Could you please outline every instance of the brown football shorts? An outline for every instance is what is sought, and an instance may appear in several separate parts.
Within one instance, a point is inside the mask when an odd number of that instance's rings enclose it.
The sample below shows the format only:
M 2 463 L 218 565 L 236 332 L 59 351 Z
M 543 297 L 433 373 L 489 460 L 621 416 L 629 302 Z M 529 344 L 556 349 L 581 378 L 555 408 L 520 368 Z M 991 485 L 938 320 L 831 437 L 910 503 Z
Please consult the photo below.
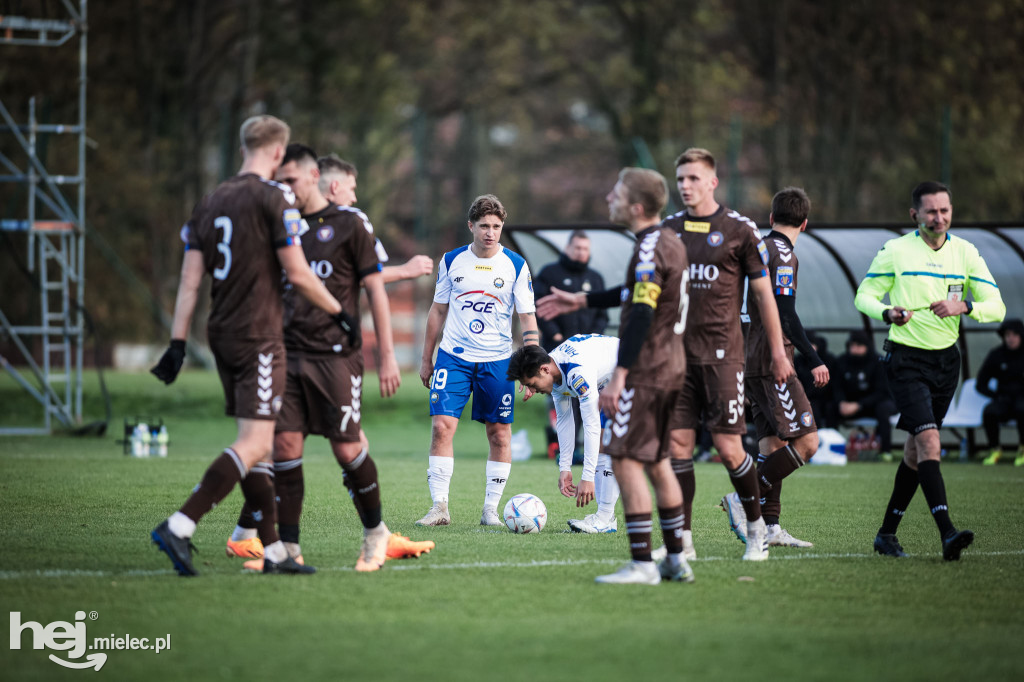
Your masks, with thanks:
M 285 385 L 285 349 L 283 339 L 253 339 L 210 335 L 209 340 L 225 395 L 225 413 L 236 418 L 275 420 L 280 409 Z
M 607 422 L 603 431 L 601 452 L 614 457 L 631 459 L 646 463 L 656 462 L 669 456 L 670 442 L 670 422 L 678 391 L 677 387 L 668 389 L 646 385 L 631 386 L 627 377 L 626 386 L 620 396 L 616 412 Z
M 673 416 L 672 429 L 700 429 L 702 423 L 712 433 L 743 434 L 747 431 L 744 416 L 745 385 L 744 380 L 744 367 L 742 363 L 730 363 L 711 365 L 702 365 L 690 361 L 688 366 L 684 385 L 678 396 Z
M 773 435 L 788 441 L 817 430 L 812 410 L 803 387 L 799 380 L 794 376 L 786 384 L 776 385 L 772 376 L 747 377 L 746 384 L 747 394 L 751 404 L 751 415 L 758 439 Z
M 361 351 L 342 356 L 330 354 L 308 354 L 292 351 L 288 355 L 286 388 L 283 403 L 276 426 L 276 432 L 301 432 L 304 436 L 311 433 L 321 435 L 338 442 L 358 442 L 361 426 L 361 407 L 364 365 Z

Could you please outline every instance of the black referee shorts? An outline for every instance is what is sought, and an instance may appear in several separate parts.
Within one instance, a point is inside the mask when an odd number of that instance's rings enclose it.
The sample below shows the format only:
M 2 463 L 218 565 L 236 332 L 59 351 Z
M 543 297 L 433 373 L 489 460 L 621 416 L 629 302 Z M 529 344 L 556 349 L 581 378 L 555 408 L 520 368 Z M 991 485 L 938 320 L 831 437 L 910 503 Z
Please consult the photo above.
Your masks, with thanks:
M 915 436 L 928 429 L 940 427 L 957 388 L 960 368 L 960 354 L 956 344 L 942 350 L 924 350 L 886 341 L 887 353 L 884 358 L 890 390 L 900 415 L 897 427 Z

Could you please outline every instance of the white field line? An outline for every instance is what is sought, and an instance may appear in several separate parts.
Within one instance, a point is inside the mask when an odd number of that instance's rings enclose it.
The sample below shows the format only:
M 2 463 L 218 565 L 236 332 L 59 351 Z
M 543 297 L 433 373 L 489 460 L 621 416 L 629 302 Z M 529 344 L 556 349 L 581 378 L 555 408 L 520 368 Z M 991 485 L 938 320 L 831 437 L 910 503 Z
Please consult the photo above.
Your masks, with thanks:
M 485 569 L 524 569 L 549 567 L 618 564 L 628 561 L 627 557 L 611 559 L 548 560 L 523 562 L 478 562 L 438 564 L 403 561 L 389 561 L 384 569 L 388 571 L 419 570 L 462 570 Z M 52 570 L 0 571 L 0 580 L 18 580 L 48 578 L 65 579 L 69 578 L 150 577 L 175 574 L 171 569 L 115 571 L 50 569 Z M 771 561 L 793 561 L 835 559 L 865 559 L 874 557 L 875 553 L 826 553 L 822 554 L 799 553 L 782 555 L 773 553 Z M 970 552 L 969 557 L 1023 556 L 1024 549 L 1012 551 Z M 738 555 L 727 557 L 699 557 L 689 563 L 698 563 L 740 560 Z M 334 566 L 330 567 L 318 567 L 318 572 L 355 572 L 352 566 Z

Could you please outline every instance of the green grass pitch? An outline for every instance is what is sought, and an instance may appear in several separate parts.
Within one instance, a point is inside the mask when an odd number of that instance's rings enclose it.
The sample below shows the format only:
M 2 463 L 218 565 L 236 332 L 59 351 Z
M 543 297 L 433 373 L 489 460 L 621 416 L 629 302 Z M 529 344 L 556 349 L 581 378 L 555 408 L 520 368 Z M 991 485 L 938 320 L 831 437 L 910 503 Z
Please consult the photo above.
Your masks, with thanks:
M 616 569 L 628 556 L 625 533 L 585 537 L 567 532 L 566 520 L 581 513 L 556 492 L 556 465 L 542 457 L 544 410 L 539 399 L 518 407 L 515 429 L 528 428 L 535 457 L 514 465 L 503 502 L 516 492 L 533 492 L 546 502 L 550 518 L 542 534 L 525 537 L 479 527 L 486 445 L 482 426 L 464 419 L 457 437 L 451 527 L 423 530 L 412 525 L 430 506 L 425 477 L 429 430 L 425 389 L 409 374 L 397 399 L 380 401 L 374 374 L 368 377 L 363 420 L 381 476 L 385 520 L 393 530 L 438 544 L 431 555 L 389 563 L 375 575 L 353 572 L 362 531 L 324 440 L 309 439 L 305 461 L 307 488 L 302 541 L 306 561 L 321 569 L 314 577 L 248 575 L 223 552 L 242 500 L 237 490 L 203 520 L 196 535 L 198 579 L 179 579 L 149 540 L 149 531 L 183 502 L 212 458 L 234 438 L 234 425 L 223 415 L 219 385 L 213 373 L 185 372 L 171 388 L 142 373 L 109 375 L 116 420 L 106 438 L 0 437 L 0 603 L 24 622 L 72 621 L 83 610 L 88 637 L 172 637 L 166 652 L 111 650 L 101 671 L 66 670 L 47 658 L 67 652 L 32 649 L 32 631 L 22 632 L 20 650 L 0 647 L 3 680 L 100 679 L 505 680 L 1024 680 L 1024 550 L 1024 468 L 943 464 L 953 521 L 978 535 L 959 563 L 941 562 L 937 532 L 919 493 L 901 527 L 900 538 L 911 557 L 899 561 L 872 555 L 871 543 L 890 490 L 894 465 L 872 463 L 802 469 L 785 482 L 783 523 L 795 535 L 816 542 L 812 550 L 773 548 L 768 563 L 748 565 L 716 502 L 730 487 L 722 465 L 698 464 L 693 526 L 698 557 L 694 585 L 608 586 L 594 584 L 594 576 Z M 173 442 L 167 459 L 132 459 L 115 444 L 123 417 L 156 414 L 167 422 Z M 0 380 L 0 424 L 26 423 L 38 410 L 7 378 Z M 94 375 L 89 374 L 87 415 L 100 413 Z

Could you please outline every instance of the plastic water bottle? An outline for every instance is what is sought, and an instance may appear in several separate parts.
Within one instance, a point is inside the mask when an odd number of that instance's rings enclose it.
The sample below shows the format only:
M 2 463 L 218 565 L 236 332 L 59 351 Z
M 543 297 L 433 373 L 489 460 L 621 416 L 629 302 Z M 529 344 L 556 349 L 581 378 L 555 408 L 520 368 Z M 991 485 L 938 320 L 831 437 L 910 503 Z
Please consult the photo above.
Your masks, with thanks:
M 168 453 L 169 434 L 165 424 L 161 426 L 155 438 L 156 446 L 156 455 L 160 457 L 166 457 Z
M 144 423 L 138 423 L 135 428 L 132 435 L 132 454 L 136 457 L 148 457 L 151 437 L 148 425 Z

